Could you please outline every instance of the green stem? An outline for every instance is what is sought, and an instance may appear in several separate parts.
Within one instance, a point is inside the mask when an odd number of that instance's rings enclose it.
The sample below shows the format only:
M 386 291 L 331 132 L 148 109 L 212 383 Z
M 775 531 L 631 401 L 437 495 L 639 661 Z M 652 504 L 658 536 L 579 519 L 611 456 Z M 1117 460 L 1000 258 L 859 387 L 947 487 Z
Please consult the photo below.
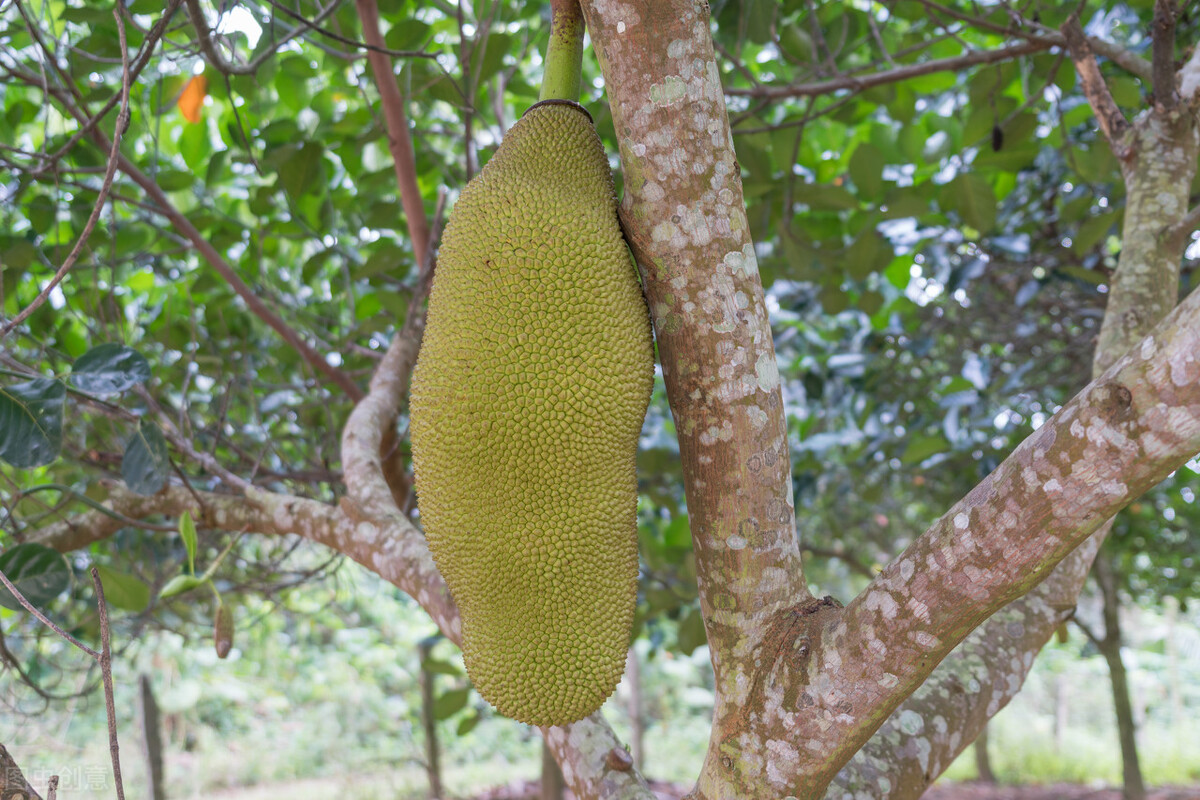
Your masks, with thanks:
M 546 55 L 540 100 L 556 99 L 578 101 L 581 90 L 581 74 L 584 28 L 584 21 L 578 0 L 552 0 L 552 21 L 550 37 Z

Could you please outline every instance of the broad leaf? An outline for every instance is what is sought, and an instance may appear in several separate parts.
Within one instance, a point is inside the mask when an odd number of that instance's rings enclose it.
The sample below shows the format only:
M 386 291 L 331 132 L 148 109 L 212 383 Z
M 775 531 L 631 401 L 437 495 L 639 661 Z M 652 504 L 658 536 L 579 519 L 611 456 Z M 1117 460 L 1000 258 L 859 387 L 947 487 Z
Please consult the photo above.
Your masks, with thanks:
M 166 443 L 156 423 L 144 418 L 127 444 L 122 461 L 122 475 L 129 488 L 136 493 L 144 495 L 153 495 L 162 489 L 165 484 L 170 467 Z
M 117 571 L 103 565 L 95 565 L 104 589 L 106 601 L 112 606 L 119 609 L 135 612 L 141 612 L 150 604 L 150 589 L 144 582 L 135 576 Z
M 49 464 L 57 458 L 61 447 L 65 386 L 56 379 L 40 378 L 7 387 L 0 387 L 0 458 L 18 468 L 28 468 Z
M 12 547 L 0 554 L 0 570 L 31 605 L 40 606 L 56 597 L 69 587 L 70 573 L 62 555 L 49 547 L 34 543 L 24 543 Z M 0 606 L 13 610 L 24 608 L 4 585 L 0 583 Z
M 121 393 L 150 378 L 151 372 L 147 359 L 131 348 L 115 343 L 105 343 L 94 348 L 74 362 L 70 379 L 75 386 L 90 394 L 102 396 Z
M 464 708 L 468 700 L 470 688 L 450 690 L 444 693 L 435 700 L 433 710 L 435 719 L 443 720 L 448 718 Z

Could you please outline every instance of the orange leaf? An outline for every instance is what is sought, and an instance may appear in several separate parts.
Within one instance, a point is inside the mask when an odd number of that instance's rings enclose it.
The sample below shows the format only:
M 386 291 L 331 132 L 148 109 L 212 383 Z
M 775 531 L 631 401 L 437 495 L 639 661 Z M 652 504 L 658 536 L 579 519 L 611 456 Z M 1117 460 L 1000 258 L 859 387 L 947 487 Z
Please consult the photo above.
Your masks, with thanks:
M 190 79 L 177 101 L 178 108 L 188 122 L 195 123 L 199 122 L 201 118 L 201 110 L 207 91 L 207 78 L 203 75 L 196 75 Z

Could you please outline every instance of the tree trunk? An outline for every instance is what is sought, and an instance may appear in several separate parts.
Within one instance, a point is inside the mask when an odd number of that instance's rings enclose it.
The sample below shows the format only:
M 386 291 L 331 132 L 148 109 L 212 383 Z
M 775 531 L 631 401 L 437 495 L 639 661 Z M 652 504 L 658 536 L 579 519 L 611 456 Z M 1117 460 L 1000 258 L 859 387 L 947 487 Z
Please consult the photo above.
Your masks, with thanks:
M 1122 641 L 1119 620 L 1119 605 L 1112 565 L 1106 554 L 1102 553 L 1096 560 L 1093 570 L 1101 589 L 1105 630 L 1105 637 L 1099 644 L 1099 648 L 1109 667 L 1122 759 L 1124 782 L 1123 794 L 1124 800 L 1145 800 L 1146 792 L 1140 768 L 1135 735 L 1136 727 L 1131 706 L 1127 674 L 1121 656 Z
M 139 676 L 138 712 L 142 734 L 143 752 L 146 763 L 147 775 L 147 800 L 166 800 L 164 779 L 163 752 L 160 712 L 152 690 L 149 675 L 143 674 Z
M 555 759 L 552 751 L 543 738 L 542 753 L 540 800 L 563 800 L 565 792 L 565 782 L 561 771 Z
M 973 749 L 974 757 L 977 773 L 977 780 L 984 783 L 995 784 L 996 778 L 991 766 L 988 748 L 988 725 L 984 727 L 974 742 Z
M 1177 639 L 1178 629 L 1179 601 L 1175 596 L 1167 596 L 1166 601 L 1166 649 L 1168 672 L 1169 711 L 1170 729 L 1172 736 L 1178 736 L 1183 715 L 1182 686 L 1180 674 L 1180 657 Z
M 1054 698 L 1055 702 L 1054 725 L 1053 729 L 1054 741 L 1054 748 L 1056 753 L 1062 752 L 1065 738 L 1066 727 L 1068 723 L 1069 707 L 1068 700 L 1069 696 L 1067 679 L 1065 675 L 1058 675 L 1055 680 Z
M 626 676 L 629 683 L 628 711 L 630 719 L 630 751 L 634 766 L 639 772 L 644 770 L 644 758 L 643 744 L 644 734 L 644 723 L 642 705 L 642 692 L 640 666 L 640 658 L 635 648 L 631 646 L 627 658 Z
M 425 763 L 430 789 L 430 797 L 439 800 L 443 795 L 440 767 L 440 755 L 434 708 L 435 699 L 434 676 L 425 666 L 436 639 L 431 638 L 422 641 L 417 645 L 421 664 L 419 676 L 419 685 L 421 696 L 421 721 L 425 739 L 426 749 Z

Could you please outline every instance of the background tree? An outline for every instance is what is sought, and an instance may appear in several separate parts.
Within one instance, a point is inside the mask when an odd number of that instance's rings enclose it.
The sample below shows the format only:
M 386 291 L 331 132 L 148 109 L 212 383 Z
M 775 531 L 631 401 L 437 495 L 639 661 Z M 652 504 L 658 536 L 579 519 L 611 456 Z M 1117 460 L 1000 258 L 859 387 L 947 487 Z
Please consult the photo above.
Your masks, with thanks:
M 713 738 L 695 795 L 820 797 L 828 783 L 875 796 L 916 797 L 1015 692 L 1039 648 L 1070 615 L 1108 518 L 1200 451 L 1196 298 L 1171 314 L 1195 215 L 1188 212 L 1196 160 L 1195 65 L 1175 63 L 1195 25 L 1169 4 L 1122 4 L 1074 18 L 1056 6 L 715 4 L 715 38 L 703 3 L 584 4 L 609 114 L 596 105 L 598 128 L 621 153 L 624 226 L 643 273 L 672 415 L 651 414 L 644 466 L 670 464 L 675 434 L 686 505 L 665 501 L 659 471 L 644 471 L 645 616 L 674 614 L 684 646 L 708 640 L 716 677 Z M 5 208 L 3 459 L 26 472 L 8 474 L 5 572 L 89 630 L 86 597 L 63 597 L 70 567 L 43 550 L 84 551 L 107 570 L 108 595 L 148 618 L 196 618 L 172 592 L 235 566 L 246 592 L 285 584 L 293 534 L 352 558 L 411 594 L 452 641 L 459 638 L 458 616 L 412 522 L 403 413 L 445 193 L 467 181 L 517 113 L 534 101 L 544 9 L 496 3 L 238 5 L 215 14 L 191 0 L 110 10 L 15 2 L 3 9 Z M 647 790 L 600 717 L 544 733 L 571 786 L 582 796 L 645 797 Z M 1102 293 L 1107 301 L 1092 385 L 1084 372 Z M 185 511 L 198 521 L 197 537 L 163 535 Z M 806 549 L 831 563 L 802 573 L 796 516 Z M 817 574 L 849 604 L 809 594 Z M 768 309 L 777 308 L 778 368 Z M 251 46 L 240 13 L 262 31 Z

